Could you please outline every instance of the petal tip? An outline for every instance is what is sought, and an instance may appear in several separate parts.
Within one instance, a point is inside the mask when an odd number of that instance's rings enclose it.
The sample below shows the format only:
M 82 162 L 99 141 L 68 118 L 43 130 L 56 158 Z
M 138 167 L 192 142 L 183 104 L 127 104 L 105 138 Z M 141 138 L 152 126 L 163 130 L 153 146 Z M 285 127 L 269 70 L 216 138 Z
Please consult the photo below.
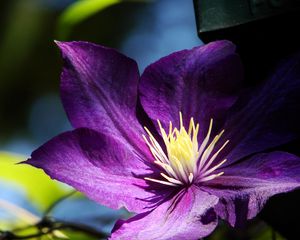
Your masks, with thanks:
M 54 40 L 54 42 L 59 49 L 63 52 L 64 52 L 68 49 L 67 48 L 70 44 L 71 43 L 73 42 L 67 42 L 56 40 Z
M 25 160 L 17 163 L 18 164 L 25 164 L 33 166 L 35 166 L 34 162 L 32 158 L 29 158 Z
M 59 48 L 62 44 L 63 45 L 64 42 L 57 40 L 53 40 L 53 41 Z

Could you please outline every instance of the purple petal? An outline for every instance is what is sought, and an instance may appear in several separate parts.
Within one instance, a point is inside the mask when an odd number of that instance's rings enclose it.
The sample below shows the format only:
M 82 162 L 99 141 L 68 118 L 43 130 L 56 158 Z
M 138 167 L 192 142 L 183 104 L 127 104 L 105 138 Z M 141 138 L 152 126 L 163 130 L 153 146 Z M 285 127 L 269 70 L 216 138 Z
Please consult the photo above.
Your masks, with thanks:
M 127 146 L 112 137 L 97 132 L 90 129 L 77 129 L 73 131 L 64 133 L 54 138 L 32 153 L 31 158 L 25 162 L 39 168 L 41 168 L 52 178 L 68 184 L 80 191 L 84 193 L 90 198 L 106 206 L 116 209 L 124 206 L 130 211 L 139 212 L 143 211 L 147 204 L 143 199 L 152 197 L 152 194 L 145 190 L 147 184 L 143 178 L 137 178 L 133 176 L 136 174 L 146 174 L 152 171 L 143 163 L 143 159 L 134 152 Z
M 112 233 L 111 239 L 135 239 L 148 240 L 152 239 L 169 240 L 189 240 L 198 239 L 208 235 L 213 231 L 217 224 L 217 219 L 213 207 L 218 203 L 218 198 L 214 196 L 193 187 L 187 190 L 183 190 L 170 200 L 166 201 L 151 212 L 139 214 L 132 218 L 126 221 L 118 221 Z
M 220 197 L 220 200 L 216 210 L 220 217 L 229 221 L 230 225 L 241 225 L 248 219 L 254 218 L 263 207 L 266 201 L 273 195 L 290 191 L 296 188 L 300 187 L 300 158 L 291 154 L 283 152 L 271 152 L 273 153 L 258 154 L 240 163 L 238 163 L 233 166 L 229 166 L 223 169 L 224 175 L 209 182 L 205 189 L 212 194 Z
M 300 88 L 300 55 L 292 58 L 284 64 L 280 66 L 273 76 L 267 81 L 260 88 L 253 91 L 247 96 L 240 99 L 229 114 L 224 127 L 225 131 L 224 139 L 230 139 L 230 144 L 225 149 L 227 153 L 225 157 L 228 159 L 227 164 L 237 161 L 244 157 L 287 143 L 299 136 L 299 114 L 297 114 L 300 108 L 300 100 L 299 96 Z
M 61 78 L 61 95 L 64 107 L 71 123 L 76 128 L 84 127 L 93 129 L 130 143 L 141 153 L 145 154 L 148 150 L 142 138 L 143 130 L 136 117 L 137 91 L 137 86 L 139 78 L 138 68 L 136 62 L 112 49 L 85 42 L 58 42 L 64 58 L 64 66 Z
M 147 67 L 141 78 L 140 89 L 139 87 L 141 102 L 145 110 L 152 120 L 156 121 L 158 118 L 166 128 L 171 120 L 175 124 L 179 124 L 179 111 L 182 111 L 184 123 L 188 124 L 192 116 L 200 125 L 200 136 L 206 133 L 210 117 L 217 121 L 222 119 L 228 108 L 232 106 L 236 99 L 236 95 L 243 77 L 243 73 L 241 63 L 239 58 L 235 52 L 235 47 L 231 42 L 225 41 L 218 41 L 202 46 L 187 50 L 180 51 L 163 58 Z

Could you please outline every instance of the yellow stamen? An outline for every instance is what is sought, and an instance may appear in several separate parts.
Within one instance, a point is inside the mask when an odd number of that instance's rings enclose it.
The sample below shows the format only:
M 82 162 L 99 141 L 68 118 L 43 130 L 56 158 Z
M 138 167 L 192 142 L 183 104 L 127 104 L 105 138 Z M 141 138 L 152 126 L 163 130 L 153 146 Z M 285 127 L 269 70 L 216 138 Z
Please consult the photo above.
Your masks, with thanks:
M 145 131 L 147 132 L 148 138 L 143 135 L 143 137 L 155 159 L 154 163 L 160 166 L 164 172 L 160 173 L 164 180 L 149 178 L 145 178 L 146 180 L 171 186 L 190 185 L 195 181 L 202 182 L 210 181 L 217 177 L 221 176 L 225 172 L 215 173 L 213 172 L 222 166 L 226 161 L 226 159 L 218 162 L 217 164 L 213 164 L 217 158 L 219 154 L 229 142 L 228 140 L 219 148 L 215 151 L 215 147 L 225 131 L 223 130 L 210 141 L 213 123 L 213 118 L 210 121 L 207 134 L 199 147 L 198 140 L 199 124 L 195 124 L 194 120 L 192 117 L 189 123 L 188 130 L 185 129 L 182 114 L 180 111 L 179 116 L 179 128 L 173 128 L 173 124 L 170 120 L 169 125 L 168 133 L 167 133 L 159 120 L 157 120 L 161 135 L 166 148 L 166 154 L 162 148 L 148 129 L 145 126 Z

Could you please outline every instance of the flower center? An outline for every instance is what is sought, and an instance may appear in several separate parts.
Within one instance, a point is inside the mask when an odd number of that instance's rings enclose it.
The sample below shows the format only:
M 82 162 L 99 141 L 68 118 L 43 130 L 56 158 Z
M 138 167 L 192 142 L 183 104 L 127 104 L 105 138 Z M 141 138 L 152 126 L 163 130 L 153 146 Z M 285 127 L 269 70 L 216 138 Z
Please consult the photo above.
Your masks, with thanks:
M 226 162 L 226 158 L 216 164 L 215 161 L 218 155 L 228 143 L 228 139 L 220 148 L 216 149 L 215 146 L 218 141 L 224 132 L 224 129 L 210 141 L 210 137 L 213 124 L 213 119 L 210 120 L 209 128 L 206 136 L 200 146 L 198 140 L 199 124 L 195 125 L 193 117 L 190 120 L 189 127 L 187 131 L 183 124 L 181 111 L 179 114 L 180 118 L 180 129 L 173 128 L 172 123 L 170 121 L 168 133 L 163 128 L 159 120 L 157 120 L 166 149 L 166 154 L 160 145 L 153 136 L 149 130 L 145 127 L 145 129 L 148 134 L 148 138 L 143 135 L 143 137 L 147 144 L 155 160 L 154 162 L 162 168 L 163 172 L 161 172 L 162 180 L 146 177 L 145 180 L 172 186 L 189 185 L 196 181 L 199 182 L 206 182 L 222 175 L 225 172 L 216 172 L 217 169 Z

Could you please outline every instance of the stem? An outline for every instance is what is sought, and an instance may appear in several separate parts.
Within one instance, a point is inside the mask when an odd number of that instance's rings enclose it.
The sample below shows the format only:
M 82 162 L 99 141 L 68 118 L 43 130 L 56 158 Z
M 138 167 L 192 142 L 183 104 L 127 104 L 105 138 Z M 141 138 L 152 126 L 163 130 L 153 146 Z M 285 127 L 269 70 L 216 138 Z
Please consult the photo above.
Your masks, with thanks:
M 74 190 L 64 196 L 60 198 L 57 200 L 46 209 L 44 213 L 44 216 L 48 215 L 55 207 L 63 201 L 71 196 L 77 192 L 78 191 Z

